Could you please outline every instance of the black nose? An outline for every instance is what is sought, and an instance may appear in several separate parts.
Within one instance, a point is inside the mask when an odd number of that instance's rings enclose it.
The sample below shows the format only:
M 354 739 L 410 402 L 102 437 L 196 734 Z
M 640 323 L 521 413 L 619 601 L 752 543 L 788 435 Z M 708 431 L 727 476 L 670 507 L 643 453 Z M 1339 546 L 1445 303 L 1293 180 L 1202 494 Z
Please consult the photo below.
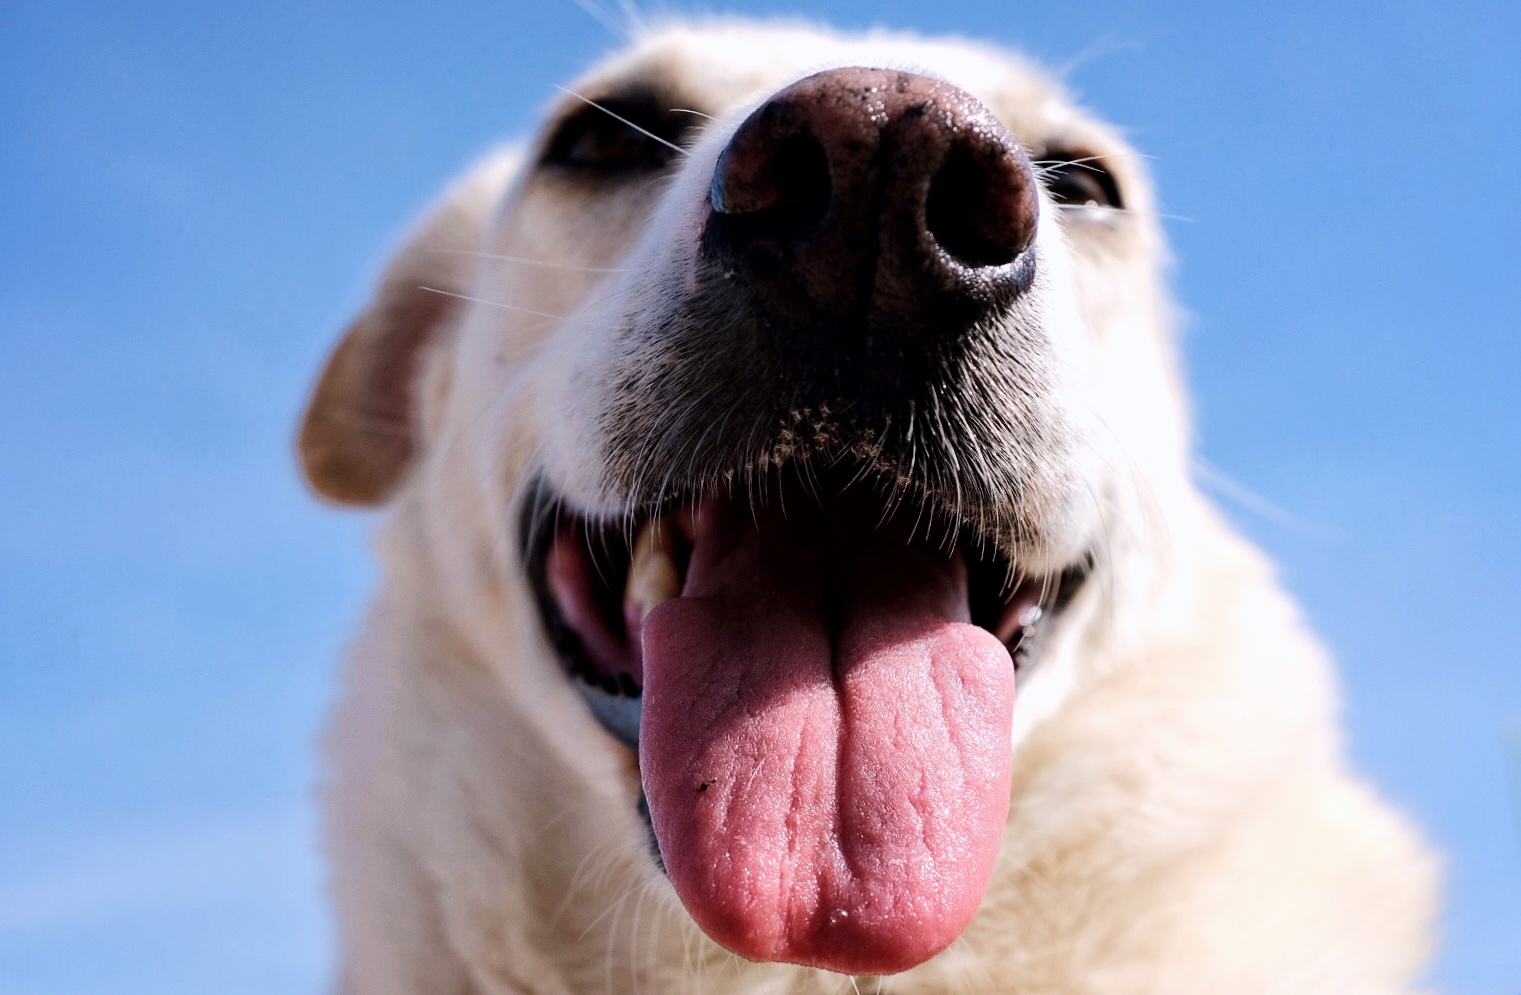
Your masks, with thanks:
M 907 72 L 855 67 L 818 73 L 780 91 L 742 122 L 718 160 L 710 190 L 711 213 L 703 233 L 703 250 L 782 322 L 799 329 L 864 330 L 870 340 L 957 338 L 1027 287 L 1035 263 L 1030 248 L 1039 221 L 1036 185 L 1030 163 L 1017 142 L 984 105 L 958 87 Z

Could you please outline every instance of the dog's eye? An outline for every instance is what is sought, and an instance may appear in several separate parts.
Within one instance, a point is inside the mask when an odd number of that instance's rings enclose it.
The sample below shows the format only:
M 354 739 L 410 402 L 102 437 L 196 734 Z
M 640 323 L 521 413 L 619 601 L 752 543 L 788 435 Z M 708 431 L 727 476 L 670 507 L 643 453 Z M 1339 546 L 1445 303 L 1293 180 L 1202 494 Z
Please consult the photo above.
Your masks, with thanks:
M 1063 206 L 1098 206 L 1120 208 L 1124 206 L 1117 181 L 1105 166 L 1102 157 L 1084 151 L 1053 149 L 1034 163 L 1052 200 Z
M 660 169 L 678 155 L 681 141 L 691 129 L 695 119 L 693 115 L 669 108 L 649 96 L 600 99 L 595 106 L 588 104 L 563 120 L 548 142 L 542 161 L 546 165 L 598 174 L 615 174 Z

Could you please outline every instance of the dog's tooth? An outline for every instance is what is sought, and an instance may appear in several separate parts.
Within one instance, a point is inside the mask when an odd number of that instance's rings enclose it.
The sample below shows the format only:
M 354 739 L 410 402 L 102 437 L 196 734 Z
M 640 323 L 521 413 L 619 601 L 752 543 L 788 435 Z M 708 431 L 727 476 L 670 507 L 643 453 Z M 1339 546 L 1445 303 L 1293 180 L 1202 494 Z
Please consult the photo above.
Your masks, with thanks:
M 668 524 L 663 518 L 650 521 L 642 528 L 634 544 L 624 598 L 625 619 L 642 622 L 643 618 L 658 605 L 680 593 L 679 573 L 673 555 L 674 537 Z

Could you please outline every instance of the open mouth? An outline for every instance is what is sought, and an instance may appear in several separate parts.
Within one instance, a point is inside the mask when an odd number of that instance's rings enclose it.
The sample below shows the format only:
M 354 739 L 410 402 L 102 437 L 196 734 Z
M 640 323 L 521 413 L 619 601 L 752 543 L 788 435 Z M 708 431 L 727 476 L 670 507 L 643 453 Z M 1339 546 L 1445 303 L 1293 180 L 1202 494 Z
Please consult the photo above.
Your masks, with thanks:
M 567 672 L 607 731 L 629 746 L 637 747 L 643 680 L 642 628 L 647 614 L 664 601 L 681 595 L 686 584 L 702 507 L 695 501 L 672 502 L 630 519 L 596 521 L 580 515 L 540 485 L 525 509 L 524 526 L 527 568 L 547 632 Z M 1007 648 L 1017 675 L 1038 661 L 1042 634 L 1078 591 L 1091 568 L 1091 557 L 1055 574 L 1025 575 L 1003 555 L 969 537 L 955 542 L 953 521 L 901 500 L 890 510 L 855 470 L 830 477 L 847 480 L 840 492 L 824 496 L 820 481 L 812 481 L 791 501 L 785 492 L 731 495 L 708 501 L 711 512 L 732 514 L 736 506 L 750 513 L 754 501 L 773 501 L 783 516 L 789 509 L 853 516 L 846 529 L 880 529 L 902 536 L 906 519 L 912 534 L 903 546 L 945 552 L 949 544 L 965 566 L 967 621 L 991 632 Z M 829 499 L 831 508 L 817 507 Z
M 525 511 L 525 554 L 547 630 L 572 681 L 607 731 L 637 749 L 651 823 L 667 873 L 694 920 L 719 943 L 750 959 L 800 963 L 853 973 L 891 973 L 921 962 L 953 941 L 974 915 L 992 872 L 1008 807 L 1009 745 L 1015 674 L 1036 661 L 1043 632 L 1080 586 L 1091 560 L 1055 574 L 1028 576 L 941 509 L 891 493 L 857 466 L 773 470 L 758 487 L 668 502 L 631 520 L 601 523 L 578 514 L 541 486 Z

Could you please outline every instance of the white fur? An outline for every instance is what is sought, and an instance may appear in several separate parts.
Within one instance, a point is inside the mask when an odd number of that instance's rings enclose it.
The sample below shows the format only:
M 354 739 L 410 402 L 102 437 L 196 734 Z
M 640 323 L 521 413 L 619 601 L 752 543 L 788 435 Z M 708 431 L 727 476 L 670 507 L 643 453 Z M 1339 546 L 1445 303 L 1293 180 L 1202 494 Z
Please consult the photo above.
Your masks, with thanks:
M 666 189 L 592 204 L 534 174 L 516 150 L 488 158 L 405 247 L 386 284 L 400 294 L 419 283 L 473 299 L 426 352 L 417 387 L 419 454 L 387 506 L 378 543 L 384 584 L 352 650 L 328 744 L 329 840 L 342 937 L 343 990 L 349 994 L 834 992 L 1185 993 L 1370 995 L 1407 992 L 1428 953 L 1436 862 L 1408 828 L 1345 770 L 1335 724 L 1335 694 L 1329 664 L 1263 561 L 1196 492 L 1187 474 L 1188 429 L 1161 270 L 1164 251 L 1143 169 L 1123 143 L 1018 59 L 976 44 L 722 22 L 657 31 L 571 85 L 584 94 L 633 72 L 670 82 L 718 117 Z M 981 98 L 1029 145 L 1055 134 L 1105 154 L 1127 191 L 1126 213 L 1044 210 L 1041 329 L 1052 339 L 1062 412 L 1083 445 L 1067 469 L 1083 487 L 1057 537 L 1097 528 L 1103 566 L 1061 623 L 1016 704 L 1013 796 L 998 873 L 977 920 L 950 950 L 902 976 L 858 981 L 810 969 L 739 962 L 697 931 L 649 855 L 633 754 L 602 731 L 566 679 L 544 637 L 518 561 L 516 518 L 528 476 L 546 469 L 561 491 L 589 509 L 616 510 L 623 496 L 600 473 L 595 424 L 609 364 L 627 360 L 611 332 L 615 318 L 649 307 L 660 267 L 676 265 L 718 150 L 747 110 L 782 85 L 822 66 L 853 64 L 906 66 L 947 78 Z

